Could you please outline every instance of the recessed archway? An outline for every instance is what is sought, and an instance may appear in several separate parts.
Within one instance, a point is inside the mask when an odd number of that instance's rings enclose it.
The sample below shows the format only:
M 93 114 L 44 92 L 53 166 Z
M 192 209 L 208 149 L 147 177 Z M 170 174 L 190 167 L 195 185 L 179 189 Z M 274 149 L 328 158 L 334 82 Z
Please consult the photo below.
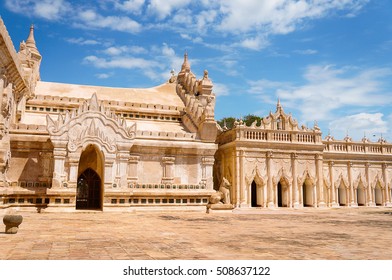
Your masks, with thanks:
M 255 181 L 252 181 L 251 186 L 251 207 L 262 207 L 265 205 L 264 190 L 264 186 L 262 186 L 258 185 Z
M 98 150 L 96 146 L 89 144 L 82 153 L 80 159 L 79 163 L 77 184 L 76 205 L 76 209 L 85 209 L 98 210 L 102 209 L 103 193 L 103 157 L 102 153 Z
M 314 197 L 313 191 L 313 187 L 312 182 L 308 179 L 306 179 L 303 184 L 302 187 L 302 196 L 303 206 L 305 207 L 309 207 L 314 206 L 314 201 L 313 195 Z
M 358 206 L 365 206 L 366 204 L 366 192 L 364 187 L 362 183 L 361 182 L 357 189 L 357 202 Z
M 380 183 L 377 183 L 374 191 L 375 193 L 375 202 L 377 206 L 381 206 L 383 202 L 383 198 L 382 189 L 380 185 Z
M 282 180 L 278 182 L 277 187 L 277 203 L 278 207 L 289 207 L 289 191 L 288 184 L 283 180 Z
M 338 188 L 338 202 L 340 206 L 346 206 L 347 204 L 347 191 L 345 186 L 342 181 Z

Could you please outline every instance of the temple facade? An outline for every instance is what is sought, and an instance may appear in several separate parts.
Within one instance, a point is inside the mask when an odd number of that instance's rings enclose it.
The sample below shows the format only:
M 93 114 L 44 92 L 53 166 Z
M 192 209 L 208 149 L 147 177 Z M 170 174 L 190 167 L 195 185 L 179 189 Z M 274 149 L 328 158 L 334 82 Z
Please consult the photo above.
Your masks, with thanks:
M 286 115 L 279 101 L 275 112 L 263 118 L 262 122 L 247 126 L 240 120 L 230 129 L 220 127 L 214 119 L 215 95 L 207 70 L 200 80 L 193 74 L 186 53 L 180 72 L 171 76 L 166 83 L 152 88 L 114 88 L 46 82 L 40 80 L 40 65 L 42 57 L 37 47 L 32 26 L 26 41 L 21 43 L 18 52 L 14 47 L 4 24 L 0 18 L 0 207 L 30 207 L 60 209 L 89 209 L 96 210 L 153 207 L 199 208 L 216 203 L 238 208 L 314 207 L 371 206 L 391 206 L 392 160 L 392 145 L 382 139 L 374 144 L 365 138 L 358 143 L 347 137 L 340 142 L 329 135 L 323 141 L 321 132 L 316 123 L 313 128 L 301 127 L 291 115 Z
M 261 207 L 265 208 L 286 207 L 290 208 L 313 207 L 335 207 L 348 206 L 352 207 L 367 206 L 391 206 L 392 162 L 392 145 L 381 138 L 376 142 L 371 142 L 365 137 L 360 141 L 354 141 L 348 136 L 343 140 L 336 140 L 329 134 L 323 141 L 321 132 L 316 122 L 313 128 L 299 127 L 297 121 L 292 116 L 285 113 L 279 101 L 275 113 L 271 113 L 262 119 L 260 125 L 256 122 L 249 126 L 245 125 L 241 120 L 236 122 L 232 129 L 222 128 L 216 140 L 219 146 L 216 154 L 215 171 L 217 178 L 226 178 L 231 184 L 231 200 L 235 207 Z

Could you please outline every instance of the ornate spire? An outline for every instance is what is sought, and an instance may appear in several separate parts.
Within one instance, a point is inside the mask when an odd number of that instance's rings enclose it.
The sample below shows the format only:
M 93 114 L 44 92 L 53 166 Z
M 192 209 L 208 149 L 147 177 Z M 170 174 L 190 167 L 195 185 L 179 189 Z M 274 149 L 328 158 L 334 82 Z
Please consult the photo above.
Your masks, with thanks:
M 280 99 L 278 96 L 277 106 L 277 110 L 278 110 L 282 109 L 281 102 L 280 104 Z
M 26 47 L 30 49 L 30 50 L 35 52 L 39 54 L 39 52 L 36 46 L 35 40 L 34 37 L 34 25 L 32 24 L 30 28 L 30 32 L 28 37 L 26 41 Z
M 184 57 L 184 61 L 181 68 L 181 72 L 190 72 L 190 65 L 188 60 L 188 56 L 187 52 L 185 52 Z

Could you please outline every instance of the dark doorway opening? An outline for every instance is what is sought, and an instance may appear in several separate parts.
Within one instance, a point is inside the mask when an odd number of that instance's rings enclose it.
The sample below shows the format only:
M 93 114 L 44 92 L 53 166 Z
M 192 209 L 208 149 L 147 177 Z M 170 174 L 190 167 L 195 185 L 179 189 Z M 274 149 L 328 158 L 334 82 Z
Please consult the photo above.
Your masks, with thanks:
M 277 186 L 278 203 L 278 207 L 282 207 L 283 206 L 282 195 L 282 186 L 280 182 L 279 182 Z
M 254 180 L 251 185 L 251 207 L 258 207 L 259 205 L 257 203 L 257 186 Z
M 76 209 L 80 209 L 101 210 L 101 180 L 99 176 L 95 171 L 88 167 L 79 177 L 77 181 Z

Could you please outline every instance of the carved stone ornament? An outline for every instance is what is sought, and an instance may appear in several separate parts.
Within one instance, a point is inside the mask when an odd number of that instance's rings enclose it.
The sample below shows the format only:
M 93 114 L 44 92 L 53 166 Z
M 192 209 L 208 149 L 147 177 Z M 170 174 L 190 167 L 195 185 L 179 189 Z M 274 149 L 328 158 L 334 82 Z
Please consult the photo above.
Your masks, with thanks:
M 47 129 L 52 139 L 67 141 L 67 147 L 70 152 L 74 152 L 85 145 L 86 143 L 97 142 L 109 153 L 115 153 L 117 148 L 116 143 L 127 142 L 135 138 L 136 132 L 136 123 L 128 128 L 125 121 L 99 103 L 95 93 L 90 100 L 82 104 L 79 108 L 69 112 L 68 111 L 63 115 L 59 115 L 56 122 L 47 114 Z

